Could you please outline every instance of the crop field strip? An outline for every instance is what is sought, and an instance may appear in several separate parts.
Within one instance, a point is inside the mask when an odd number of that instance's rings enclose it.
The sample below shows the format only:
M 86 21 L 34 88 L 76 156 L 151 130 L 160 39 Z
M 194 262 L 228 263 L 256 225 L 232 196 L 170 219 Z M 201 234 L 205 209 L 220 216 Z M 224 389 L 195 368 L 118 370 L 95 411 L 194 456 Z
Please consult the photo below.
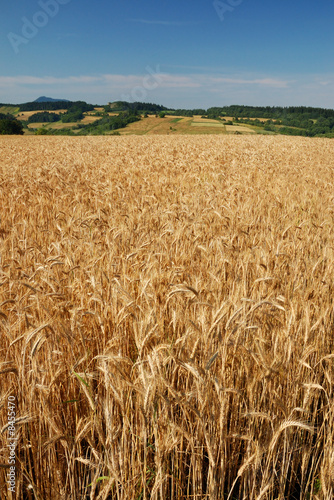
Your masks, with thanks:
M 0 498 L 10 500 L 5 484 L 7 458 L 7 396 L 15 396 L 17 403 L 17 499 L 63 500 L 90 499 L 140 500 L 187 499 L 329 499 L 334 497 L 334 417 L 333 394 L 334 370 L 334 230 L 334 142 L 329 139 L 311 139 L 276 136 L 174 136 L 144 137 L 0 137 Z

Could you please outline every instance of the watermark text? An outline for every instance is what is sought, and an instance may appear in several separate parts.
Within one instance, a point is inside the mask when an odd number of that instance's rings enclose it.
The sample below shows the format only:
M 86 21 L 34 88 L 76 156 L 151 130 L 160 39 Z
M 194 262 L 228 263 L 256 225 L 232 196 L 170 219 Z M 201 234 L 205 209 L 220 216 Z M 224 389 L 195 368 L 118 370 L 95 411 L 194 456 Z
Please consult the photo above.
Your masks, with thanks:
M 142 84 L 133 88 L 130 94 L 122 94 L 121 99 L 127 102 L 144 102 L 146 99 L 149 91 L 155 90 L 162 83 L 164 75 L 160 72 L 160 67 L 161 66 L 157 65 L 155 70 L 149 66 L 146 66 L 147 75 L 143 77 Z
M 224 22 L 226 13 L 229 13 L 234 11 L 236 7 L 240 5 L 243 1 L 244 0 L 228 0 L 222 1 L 218 0 L 214 0 L 213 5 L 220 20 Z
M 8 490 L 15 494 L 16 482 L 16 452 L 17 442 L 18 438 L 16 432 L 16 399 L 13 395 L 8 397 L 7 410 L 8 422 L 7 431 L 8 441 L 7 445 L 8 451 L 8 460 L 9 470 L 7 473 L 6 482 L 8 485 Z
M 31 19 L 24 17 L 21 18 L 23 24 L 21 30 L 21 35 L 13 32 L 8 33 L 7 37 L 15 53 L 19 54 L 19 47 L 26 44 L 38 34 L 39 30 L 47 25 L 50 19 L 55 17 L 59 12 L 60 6 L 68 4 L 71 0 L 39 0 L 38 4 L 41 9 L 35 12 Z

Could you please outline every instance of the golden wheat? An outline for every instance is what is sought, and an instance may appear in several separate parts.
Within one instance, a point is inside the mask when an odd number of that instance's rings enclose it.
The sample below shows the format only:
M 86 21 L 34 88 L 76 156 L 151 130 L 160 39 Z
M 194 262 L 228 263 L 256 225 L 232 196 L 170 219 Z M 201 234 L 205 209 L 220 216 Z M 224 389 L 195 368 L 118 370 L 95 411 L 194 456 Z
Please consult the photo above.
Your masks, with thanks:
M 172 499 L 329 499 L 334 496 L 333 454 L 334 422 L 333 404 L 334 266 L 334 216 L 333 173 L 334 142 L 330 140 L 261 136 L 184 136 L 130 137 L 37 137 L 0 137 L 0 177 L 1 215 L 0 238 L 0 496 L 4 499 L 115 499 L 119 500 Z M 12 498 L 6 483 L 9 457 L 7 403 L 9 395 L 16 401 L 16 496 Z

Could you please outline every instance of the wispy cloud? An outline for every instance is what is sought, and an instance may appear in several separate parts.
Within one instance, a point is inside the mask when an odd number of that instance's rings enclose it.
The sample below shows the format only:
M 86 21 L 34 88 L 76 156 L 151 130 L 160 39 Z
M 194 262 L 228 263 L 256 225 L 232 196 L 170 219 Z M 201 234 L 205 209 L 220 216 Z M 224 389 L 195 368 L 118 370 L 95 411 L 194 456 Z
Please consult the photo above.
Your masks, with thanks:
M 51 75 L 41 76 L 26 75 L 6 76 L 0 76 L 0 101 L 5 102 L 22 102 L 35 99 L 40 95 L 58 95 L 63 94 L 64 98 L 81 99 L 91 102 L 97 102 L 104 103 L 113 100 L 142 100 L 160 103 L 174 107 L 207 107 L 231 102 L 254 105 L 304 105 L 328 107 L 333 107 L 334 83 L 334 75 L 329 74 L 305 75 L 296 75 L 290 79 L 274 75 L 229 73 L 225 74 L 210 72 L 200 73 L 199 71 L 188 74 L 162 72 L 158 66 L 154 69 L 146 68 L 147 72 L 142 74 L 111 74 L 113 73 L 56 77 Z M 128 96 L 130 99 L 123 99 L 122 96 Z
M 218 66 L 208 66 L 188 65 L 182 65 L 168 64 L 164 64 L 165 69 L 166 68 L 173 68 L 179 70 L 187 70 L 206 71 L 204 72 L 209 73 L 213 74 L 218 72 L 219 68 L 216 67 Z
M 21 76 L 0 76 L 0 86 L 18 85 L 18 86 L 41 85 L 63 85 L 95 83 L 101 80 L 97 77 L 91 76 L 71 76 L 63 78 L 59 78 L 50 76 L 39 77 L 23 75 Z
M 191 25 L 198 24 L 198 23 L 189 22 L 175 21 L 153 20 L 145 19 L 128 19 L 128 22 L 132 22 L 144 24 L 153 25 L 174 26 L 187 26 Z
M 88 75 L 74 76 L 70 76 L 62 78 L 50 76 L 41 77 L 29 76 L 25 75 L 21 76 L 0 76 L 0 86 L 16 85 L 20 86 L 41 85 L 49 86 L 52 85 L 86 85 L 92 84 L 113 85 L 119 87 L 133 87 L 141 84 L 143 79 L 142 75 L 103 74 L 94 76 Z M 157 73 L 159 80 L 159 86 L 163 88 L 204 88 L 208 86 L 237 85 L 256 85 L 272 87 L 285 88 L 289 86 L 290 81 L 271 78 L 259 78 L 251 79 L 214 76 L 198 74 L 186 75 L 180 75 L 164 73 Z
M 259 85 L 272 87 L 283 88 L 287 88 L 292 81 L 283 80 L 272 78 L 259 78 L 255 79 L 237 78 L 231 78 L 217 77 L 215 78 L 211 78 L 210 81 L 211 83 L 220 84 L 224 84 L 247 85 Z

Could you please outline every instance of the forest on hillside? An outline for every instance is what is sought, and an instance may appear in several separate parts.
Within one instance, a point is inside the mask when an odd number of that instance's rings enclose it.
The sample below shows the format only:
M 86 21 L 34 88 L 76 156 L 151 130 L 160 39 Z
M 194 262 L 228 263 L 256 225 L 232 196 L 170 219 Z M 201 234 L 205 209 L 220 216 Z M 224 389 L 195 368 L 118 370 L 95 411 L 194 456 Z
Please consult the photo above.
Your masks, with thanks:
M 215 107 L 207 109 L 206 116 L 209 118 L 214 118 L 219 119 L 225 116 L 234 117 L 234 121 L 237 122 L 260 126 L 265 130 L 280 133 L 286 135 L 297 135 L 313 137 L 318 136 L 334 137 L 334 110 L 330 109 L 307 107 L 303 106 L 297 107 L 258 107 L 233 105 L 219 108 Z M 261 119 L 266 119 L 266 122 L 261 122 Z

